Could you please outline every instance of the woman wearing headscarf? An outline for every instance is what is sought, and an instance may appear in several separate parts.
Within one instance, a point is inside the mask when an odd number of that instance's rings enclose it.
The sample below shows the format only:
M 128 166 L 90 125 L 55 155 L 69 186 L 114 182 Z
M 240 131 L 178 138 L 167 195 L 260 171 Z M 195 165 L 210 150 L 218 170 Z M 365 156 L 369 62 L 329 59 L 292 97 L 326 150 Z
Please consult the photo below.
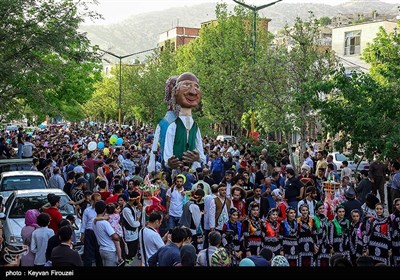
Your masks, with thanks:
M 270 209 L 267 215 L 266 221 L 262 224 L 263 248 L 271 249 L 270 250 L 274 253 L 272 254 L 276 255 L 280 254 L 281 248 L 280 235 L 279 237 L 280 228 L 280 224 L 278 221 L 278 210 L 276 209 Z
M 280 227 L 280 231 L 282 246 L 282 250 L 291 267 L 295 267 L 298 266 L 298 252 L 299 254 L 298 246 L 299 228 L 298 223 L 296 219 L 296 210 L 292 207 L 288 207 L 286 211 L 286 219 L 282 221 Z
M 309 267 L 314 265 L 313 257 L 318 248 L 315 246 L 316 242 L 315 225 L 314 219 L 310 217 L 308 204 L 302 204 L 299 209 L 301 214 L 297 219 L 299 226 L 299 240 L 298 238 L 299 246 L 299 265 L 303 267 Z
M 375 207 L 376 214 L 375 217 L 369 218 L 366 222 L 366 243 L 368 247 L 367 254 L 373 258 L 375 264 L 379 263 L 383 263 L 388 266 L 390 265 L 389 255 L 389 251 L 391 248 L 391 237 L 390 233 L 391 229 L 390 224 L 390 218 L 384 215 L 384 207 L 382 203 L 377 203 Z
M 39 227 L 37 223 L 37 217 L 38 217 L 40 213 L 38 210 L 34 209 L 29 209 L 25 214 L 25 225 L 21 230 L 21 235 L 23 242 L 23 244 L 29 247 L 30 249 L 30 245 L 33 231 Z M 21 266 L 34 266 L 34 262 L 35 254 L 28 250 L 28 252 L 26 255 L 22 255 L 21 260 Z
M 278 221 L 279 223 L 285 219 L 286 219 L 287 210 L 289 206 L 284 198 L 284 193 L 278 188 L 276 189 L 274 189 L 271 193 L 272 197 L 274 200 L 276 204 L 276 207 L 275 207 L 278 211 Z
M 350 260 L 349 236 L 349 228 L 350 224 L 349 220 L 345 219 L 345 208 L 340 203 L 336 208 L 335 212 L 336 216 L 332 221 L 329 227 L 329 243 L 332 247 L 332 254 L 336 253 L 340 253 L 349 260 Z
M 242 233 L 243 231 L 242 240 L 242 245 L 246 253 L 246 256 L 254 255 L 258 255 L 259 251 L 261 250 L 262 240 L 262 236 L 261 221 L 259 217 L 259 204 L 254 201 L 249 204 L 248 209 L 248 215 L 247 219 L 243 220 L 242 225 Z
M 98 169 L 97 167 L 97 174 L 98 178 L 102 181 L 105 181 L 106 183 L 107 189 L 108 187 L 108 181 L 104 171 L 104 168 L 103 167 L 99 167 Z
M 229 220 L 223 225 L 222 232 L 222 244 L 231 256 L 232 262 L 233 267 L 237 265 L 241 259 L 243 249 L 241 245 L 242 245 L 240 241 L 242 236 L 242 224 L 239 220 L 239 211 L 235 208 L 231 208 L 229 211 Z
M 393 202 L 393 207 L 394 211 L 393 212 L 390 216 L 390 220 L 391 226 L 390 228 L 392 244 L 392 255 L 393 265 L 396 266 L 400 266 L 400 198 L 396 198 Z
M 359 210 L 354 208 L 351 212 L 351 221 L 349 229 L 349 237 L 350 253 L 351 261 L 354 266 L 356 266 L 356 262 L 357 258 L 363 255 L 363 251 L 364 247 L 363 238 L 362 236 L 365 235 L 365 227 L 361 221 L 360 218 L 361 214 Z
M 315 205 L 316 212 L 314 216 L 315 228 L 316 240 L 316 244 L 318 248 L 316 255 L 314 256 L 315 260 L 315 265 L 318 267 L 329 267 L 329 263 L 331 247 L 329 244 L 328 234 L 329 232 L 329 221 L 325 213 L 325 205 L 321 200 Z

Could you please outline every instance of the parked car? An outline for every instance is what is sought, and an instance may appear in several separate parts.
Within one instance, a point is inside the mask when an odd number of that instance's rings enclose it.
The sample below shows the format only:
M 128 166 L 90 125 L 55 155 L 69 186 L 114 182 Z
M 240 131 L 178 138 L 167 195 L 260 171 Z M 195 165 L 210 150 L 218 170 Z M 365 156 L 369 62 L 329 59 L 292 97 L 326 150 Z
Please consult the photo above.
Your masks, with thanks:
M 25 214 L 28 209 L 39 209 L 47 203 L 47 196 L 50 192 L 61 197 L 59 210 L 64 218 L 70 214 L 74 215 L 78 229 L 75 229 L 76 241 L 80 240 L 80 231 L 79 233 L 80 219 L 75 214 L 74 207 L 68 203 L 70 199 L 66 193 L 59 189 L 31 189 L 27 190 L 18 190 L 13 192 L 5 204 L 4 211 L 0 213 L 0 218 L 3 223 L 3 231 L 5 244 L 17 246 L 22 246 L 23 244 L 21 234 L 21 230 L 25 225 Z M 83 245 L 79 244 L 75 249 L 81 253 L 83 251 Z
M 41 189 L 45 189 L 48 188 L 48 185 L 44 175 L 38 171 L 12 171 L 6 172 L 1 173 L 0 180 L 0 195 L 4 196 L 3 203 L 4 204 L 13 191 L 18 190 Z
M 0 174 L 4 172 L 11 171 L 23 171 L 23 170 L 27 171 L 31 170 L 32 164 L 33 166 L 32 158 L 27 158 L 23 159 L 0 159 Z
M 229 135 L 218 135 L 216 139 L 217 140 L 221 141 L 225 141 L 225 140 L 229 142 L 236 143 L 237 143 L 237 138 L 235 136 Z
M 358 165 L 358 162 L 356 162 L 353 160 L 352 160 L 342 153 L 338 152 L 334 152 L 329 154 L 333 156 L 333 163 L 336 164 L 337 170 L 339 173 L 342 169 L 342 162 L 344 161 L 348 161 L 348 166 L 352 171 L 353 173 L 357 171 L 365 170 L 369 170 L 369 162 L 366 160 L 360 161 L 362 162 Z M 360 159 L 360 157 L 357 158 Z

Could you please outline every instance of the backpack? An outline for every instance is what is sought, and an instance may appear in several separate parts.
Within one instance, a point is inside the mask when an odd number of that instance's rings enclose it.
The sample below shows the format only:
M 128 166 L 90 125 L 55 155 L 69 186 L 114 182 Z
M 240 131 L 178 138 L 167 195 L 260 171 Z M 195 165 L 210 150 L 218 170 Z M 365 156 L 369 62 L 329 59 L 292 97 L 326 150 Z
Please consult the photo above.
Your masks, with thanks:
M 231 264 L 231 260 L 227 252 L 224 247 L 220 247 L 212 254 L 211 259 L 210 267 L 229 267 Z

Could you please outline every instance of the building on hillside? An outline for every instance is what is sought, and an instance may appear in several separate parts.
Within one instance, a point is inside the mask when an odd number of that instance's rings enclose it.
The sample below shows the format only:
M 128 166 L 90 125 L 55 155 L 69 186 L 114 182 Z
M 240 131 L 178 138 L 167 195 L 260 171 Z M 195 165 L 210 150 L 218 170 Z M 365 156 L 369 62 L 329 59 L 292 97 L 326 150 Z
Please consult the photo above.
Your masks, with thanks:
M 175 51 L 179 46 L 185 45 L 187 44 L 194 39 L 199 37 L 199 33 L 200 29 L 199 28 L 191 27 L 176 27 L 160 34 L 159 39 L 158 45 L 161 49 L 161 51 L 166 47 L 168 46 L 173 47 Z
M 367 22 L 359 24 L 346 26 L 336 27 L 332 29 L 332 49 L 337 57 L 342 63 L 348 73 L 352 71 L 358 71 L 367 72 L 369 69 L 369 64 L 362 60 L 361 57 L 363 50 L 367 47 L 368 43 L 372 43 L 378 32 L 381 27 L 385 29 L 388 33 L 395 31 L 397 23 L 393 21 L 384 20 L 382 21 Z

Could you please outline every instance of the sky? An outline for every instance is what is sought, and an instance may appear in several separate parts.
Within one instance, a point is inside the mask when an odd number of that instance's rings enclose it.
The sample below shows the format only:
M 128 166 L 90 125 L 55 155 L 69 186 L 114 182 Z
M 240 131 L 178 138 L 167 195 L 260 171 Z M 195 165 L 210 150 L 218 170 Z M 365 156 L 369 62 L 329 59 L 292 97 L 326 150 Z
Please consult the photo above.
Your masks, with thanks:
M 174 7 L 192 6 L 194 5 L 213 2 L 213 4 L 222 0 L 194 0 L 190 1 L 186 0 L 97 0 L 99 4 L 96 6 L 92 6 L 92 9 L 103 15 L 105 19 L 96 22 L 93 24 L 106 24 L 115 23 L 125 19 L 132 15 L 155 11 L 163 10 Z M 322 3 L 332 5 L 337 5 L 348 1 L 346 0 L 284 0 L 281 2 L 290 3 Z M 257 5 L 265 4 L 273 2 L 275 0 L 244 0 L 245 3 Z M 400 0 L 381 0 L 386 3 L 396 4 L 400 3 Z M 223 0 L 227 3 L 235 3 L 231 0 Z

